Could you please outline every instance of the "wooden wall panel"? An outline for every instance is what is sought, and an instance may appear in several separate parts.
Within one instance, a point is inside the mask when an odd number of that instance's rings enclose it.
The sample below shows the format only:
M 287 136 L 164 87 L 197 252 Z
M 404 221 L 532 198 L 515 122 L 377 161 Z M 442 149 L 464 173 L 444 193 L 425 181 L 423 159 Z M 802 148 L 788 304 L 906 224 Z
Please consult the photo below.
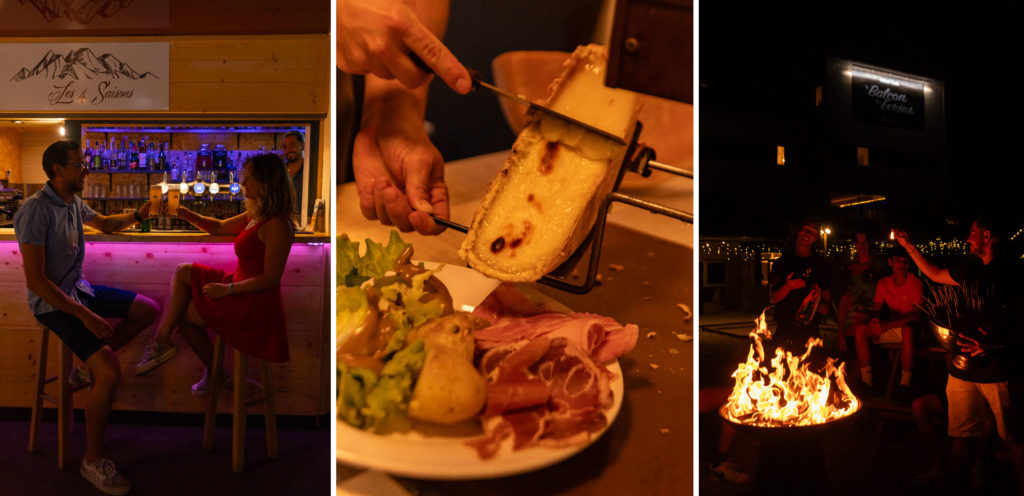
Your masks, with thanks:
M 165 22 L 142 29 L 130 22 L 131 16 L 121 15 L 127 20 L 118 22 L 118 12 L 114 13 L 109 19 L 78 26 L 73 31 L 77 36 L 158 34 L 165 35 L 222 34 L 329 33 L 332 25 L 329 0 L 306 0 L 299 2 L 283 2 L 276 0 L 221 0 L 213 2 L 206 0 L 164 0 L 163 5 L 138 2 L 141 8 L 154 8 L 152 15 L 165 16 Z M 38 24 L 31 26 L 6 25 L 0 18 L 0 27 L 12 36 L 55 36 L 66 35 L 70 30 L 60 28 L 61 23 L 44 24 L 40 13 Z M 129 2 L 121 6 L 128 14 L 132 6 Z M 33 13 L 33 7 L 30 3 L 21 7 Z M 18 8 L 13 1 L 6 8 Z M 35 16 L 29 15 L 28 19 L 35 20 Z
M 0 127 L 0 178 L 4 178 L 7 170 L 12 170 L 12 175 L 11 179 L 14 184 L 21 181 L 21 140 L 21 134 L 19 130 L 13 127 Z
M 19 184 L 24 183 L 33 183 L 42 184 L 48 181 L 42 167 L 42 155 L 46 148 L 54 142 L 62 138 L 57 131 L 59 125 L 55 124 L 51 127 L 32 126 L 24 129 L 21 135 L 21 164 L 20 177 L 15 182 Z

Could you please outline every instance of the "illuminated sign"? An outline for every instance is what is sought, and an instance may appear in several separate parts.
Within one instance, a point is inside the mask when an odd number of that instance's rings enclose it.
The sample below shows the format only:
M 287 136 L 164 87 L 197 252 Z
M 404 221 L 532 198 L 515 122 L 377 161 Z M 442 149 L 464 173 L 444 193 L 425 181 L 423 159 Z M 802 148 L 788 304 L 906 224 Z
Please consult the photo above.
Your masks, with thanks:
M 925 113 L 924 96 L 928 88 L 924 81 L 870 69 L 854 66 L 851 72 L 851 106 L 852 118 L 857 121 L 919 131 L 924 131 Z

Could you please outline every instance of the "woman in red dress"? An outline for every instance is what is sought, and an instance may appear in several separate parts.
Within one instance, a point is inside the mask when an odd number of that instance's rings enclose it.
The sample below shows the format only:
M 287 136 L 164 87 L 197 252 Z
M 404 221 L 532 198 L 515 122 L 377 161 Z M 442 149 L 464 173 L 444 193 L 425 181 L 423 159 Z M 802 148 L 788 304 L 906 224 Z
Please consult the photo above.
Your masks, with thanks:
M 191 389 L 198 396 L 209 391 L 214 348 L 206 329 L 212 330 L 234 348 L 252 357 L 277 362 L 287 361 L 289 357 L 280 282 L 294 238 L 294 190 L 285 165 L 277 155 L 266 154 L 253 157 L 244 163 L 242 181 L 247 212 L 225 220 L 206 217 L 180 207 L 177 215 L 207 233 L 217 235 L 237 235 L 234 248 L 239 261 L 233 273 L 196 263 L 179 265 L 171 282 L 171 294 L 156 334 L 147 347 L 135 370 L 136 375 L 145 374 L 173 357 L 178 351 L 169 339 L 175 328 L 179 328 L 186 341 L 206 367 L 203 377 Z

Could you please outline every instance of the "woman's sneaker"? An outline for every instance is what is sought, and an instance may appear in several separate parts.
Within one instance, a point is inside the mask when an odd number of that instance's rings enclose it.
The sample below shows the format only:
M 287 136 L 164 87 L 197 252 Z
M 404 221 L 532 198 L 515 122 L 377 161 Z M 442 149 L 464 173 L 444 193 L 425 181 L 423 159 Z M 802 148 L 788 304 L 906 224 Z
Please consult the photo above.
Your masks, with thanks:
M 154 340 L 147 345 L 145 349 L 142 357 L 135 368 L 135 375 L 138 376 L 148 373 L 173 357 L 177 352 L 177 348 L 173 345 L 163 345 Z
M 112 460 L 102 458 L 92 463 L 83 461 L 80 467 L 80 471 L 81 475 L 103 493 L 110 495 L 118 496 L 126 494 L 131 491 L 131 485 L 129 481 L 117 472 Z
M 199 381 L 191 386 L 191 391 L 194 396 L 204 396 L 210 392 L 212 379 L 209 369 L 204 369 L 204 373 Z M 233 383 L 231 375 L 224 373 L 223 388 L 231 388 Z

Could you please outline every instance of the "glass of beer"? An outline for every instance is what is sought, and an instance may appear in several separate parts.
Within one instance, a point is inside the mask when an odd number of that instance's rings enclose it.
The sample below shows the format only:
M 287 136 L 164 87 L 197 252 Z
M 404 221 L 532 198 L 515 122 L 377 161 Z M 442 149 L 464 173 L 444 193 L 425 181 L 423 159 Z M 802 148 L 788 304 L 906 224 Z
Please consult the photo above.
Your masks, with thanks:
M 150 216 L 159 216 L 161 212 L 162 189 L 160 185 L 151 185 L 149 190 L 150 212 Z
M 178 209 L 181 195 L 181 191 L 177 188 L 173 188 L 168 191 L 168 199 L 167 214 L 171 216 L 178 216 Z

